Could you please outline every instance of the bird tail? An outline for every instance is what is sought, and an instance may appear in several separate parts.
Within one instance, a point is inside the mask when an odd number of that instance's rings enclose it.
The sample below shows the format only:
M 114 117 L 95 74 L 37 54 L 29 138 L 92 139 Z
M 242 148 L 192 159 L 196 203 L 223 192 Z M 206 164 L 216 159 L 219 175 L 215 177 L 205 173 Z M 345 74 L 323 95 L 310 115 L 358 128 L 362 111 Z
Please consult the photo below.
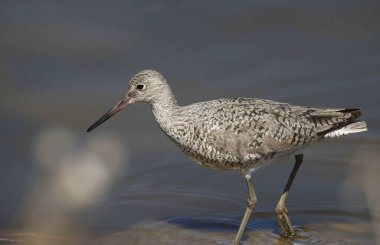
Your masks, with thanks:
M 357 133 L 367 131 L 367 125 L 365 121 L 360 121 L 362 122 L 355 122 L 343 127 L 332 131 L 324 135 L 324 138 L 333 138 L 349 134 L 353 133 Z
M 356 122 L 357 118 L 363 115 L 363 112 L 359 109 L 314 109 L 314 111 L 310 112 L 311 119 L 315 124 L 318 135 L 324 138 L 332 138 L 353 133 L 367 131 L 367 127 L 366 122 L 362 121 L 360 122 Z

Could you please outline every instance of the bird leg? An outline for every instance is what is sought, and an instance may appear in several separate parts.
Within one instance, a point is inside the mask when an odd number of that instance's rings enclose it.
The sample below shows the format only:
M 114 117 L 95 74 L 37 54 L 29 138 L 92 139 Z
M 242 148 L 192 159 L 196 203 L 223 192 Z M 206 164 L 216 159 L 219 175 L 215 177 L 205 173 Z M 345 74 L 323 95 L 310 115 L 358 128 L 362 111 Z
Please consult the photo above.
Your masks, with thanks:
M 247 207 L 244 216 L 242 220 L 237 234 L 234 240 L 233 244 L 235 245 L 239 245 L 240 243 L 241 238 L 243 234 L 247 223 L 252 212 L 257 201 L 257 198 L 255 193 L 253 187 L 251 180 L 251 176 L 250 174 L 246 174 L 245 177 L 248 189 L 249 195 L 247 201 Z
M 294 237 L 295 233 L 289 218 L 288 216 L 288 212 L 285 205 L 286 200 L 293 181 L 299 168 L 302 163 L 303 158 L 303 154 L 300 154 L 295 156 L 296 161 L 291 173 L 288 179 L 282 195 L 276 207 L 276 211 L 279 227 L 280 225 L 281 234 L 286 237 Z

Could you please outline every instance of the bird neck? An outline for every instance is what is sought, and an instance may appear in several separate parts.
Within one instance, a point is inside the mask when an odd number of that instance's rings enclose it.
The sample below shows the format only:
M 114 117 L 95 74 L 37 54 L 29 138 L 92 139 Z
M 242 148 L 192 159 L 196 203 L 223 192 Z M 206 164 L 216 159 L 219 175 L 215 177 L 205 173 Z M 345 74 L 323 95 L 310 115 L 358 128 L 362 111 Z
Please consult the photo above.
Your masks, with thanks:
M 158 98 L 151 103 L 152 109 L 152 111 L 156 119 L 160 126 L 165 132 L 167 131 L 167 127 L 170 127 L 170 124 L 173 120 L 173 116 L 179 108 L 180 107 L 177 102 L 177 101 L 171 91 L 169 89 L 161 94 L 160 94 L 159 98 Z

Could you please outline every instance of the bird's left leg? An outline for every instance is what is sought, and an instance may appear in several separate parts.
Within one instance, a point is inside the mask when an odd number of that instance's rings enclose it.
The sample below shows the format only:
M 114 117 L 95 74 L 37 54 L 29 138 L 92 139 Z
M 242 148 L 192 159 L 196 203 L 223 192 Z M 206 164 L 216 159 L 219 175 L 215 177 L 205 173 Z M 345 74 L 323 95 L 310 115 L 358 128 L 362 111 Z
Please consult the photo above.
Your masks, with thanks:
M 295 156 L 296 161 L 285 187 L 280 199 L 276 207 L 276 211 L 277 217 L 281 232 L 282 235 L 286 237 L 291 237 L 295 236 L 295 233 L 289 218 L 288 216 L 288 212 L 285 205 L 286 200 L 293 181 L 299 168 L 302 163 L 303 158 L 303 154 L 300 154 Z
M 239 245 L 246 226 L 252 212 L 257 201 L 257 198 L 254 190 L 253 185 L 251 181 L 251 176 L 250 174 L 246 174 L 245 176 L 246 182 L 248 189 L 248 193 L 249 195 L 247 201 L 247 207 L 244 216 L 242 220 L 237 234 L 234 240 L 233 245 Z

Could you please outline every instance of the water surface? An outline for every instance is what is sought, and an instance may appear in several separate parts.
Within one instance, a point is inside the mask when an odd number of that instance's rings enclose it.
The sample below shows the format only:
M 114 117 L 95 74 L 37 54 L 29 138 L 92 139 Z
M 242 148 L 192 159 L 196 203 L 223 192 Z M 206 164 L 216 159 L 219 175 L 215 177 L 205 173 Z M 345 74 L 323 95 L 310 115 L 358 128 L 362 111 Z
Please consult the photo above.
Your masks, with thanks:
M 377 244 L 380 238 L 379 153 L 380 133 L 379 100 L 380 58 L 379 5 L 378 1 L 308 2 L 287 3 L 275 1 L 240 3 L 225 1 L 210 2 L 198 1 L 147 1 L 132 3 L 116 1 L 99 2 L 57 1 L 2 1 L 0 5 L 0 110 L 1 160 L 0 187 L 0 244 L 229 244 L 235 235 L 245 208 L 247 193 L 243 178 L 238 173 L 214 171 L 195 164 L 184 156 L 159 130 L 147 105 L 132 105 L 90 134 L 85 133 L 86 128 L 124 94 L 129 78 L 138 71 L 147 68 L 157 69 L 167 78 L 179 102 L 184 104 L 224 97 L 257 97 L 303 105 L 329 107 L 360 107 L 371 131 L 319 144 L 306 151 L 304 161 L 289 195 L 287 207 L 298 235 L 293 241 L 280 237 L 274 210 L 292 167 L 293 159 L 285 160 L 259 170 L 252 178 L 259 201 L 243 238 L 244 244 Z

